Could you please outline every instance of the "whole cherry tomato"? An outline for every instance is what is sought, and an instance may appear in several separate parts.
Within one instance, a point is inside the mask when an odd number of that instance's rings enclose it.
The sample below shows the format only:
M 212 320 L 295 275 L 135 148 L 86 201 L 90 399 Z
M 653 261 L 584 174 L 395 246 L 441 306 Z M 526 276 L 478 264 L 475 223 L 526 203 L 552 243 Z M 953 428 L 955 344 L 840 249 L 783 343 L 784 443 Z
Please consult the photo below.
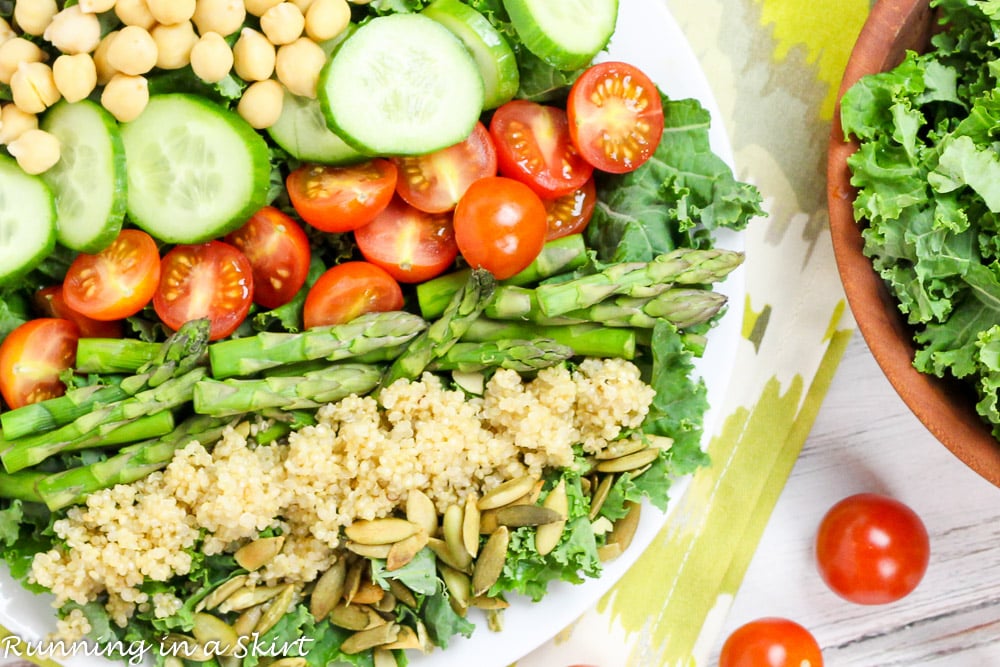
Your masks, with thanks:
M 734 630 L 725 641 L 719 659 L 719 667 L 822 667 L 823 661 L 820 647 L 811 633 L 801 625 L 785 618 L 773 617 L 766 617 L 751 621 Z

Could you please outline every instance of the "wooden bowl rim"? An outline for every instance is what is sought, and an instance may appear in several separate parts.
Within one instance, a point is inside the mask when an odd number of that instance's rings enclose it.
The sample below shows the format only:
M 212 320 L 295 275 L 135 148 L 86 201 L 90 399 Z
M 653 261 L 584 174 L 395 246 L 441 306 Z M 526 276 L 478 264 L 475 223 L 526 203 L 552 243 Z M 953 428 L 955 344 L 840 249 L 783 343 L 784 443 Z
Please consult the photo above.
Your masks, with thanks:
M 831 235 L 836 262 L 846 295 L 860 332 L 879 366 L 903 401 L 931 433 L 952 453 L 978 474 L 995 485 L 1000 486 L 1000 445 L 988 425 L 975 411 L 973 399 L 955 401 L 964 394 L 957 385 L 917 371 L 912 365 L 915 349 L 908 326 L 883 282 L 864 253 L 860 226 L 854 221 L 853 202 L 855 194 L 846 160 L 857 148 L 857 143 L 845 141 L 840 119 L 840 98 L 846 90 L 864 75 L 886 70 L 898 64 L 907 49 L 924 49 L 935 24 L 928 0 L 879 0 L 872 9 L 853 49 L 841 83 L 828 146 L 827 193 Z

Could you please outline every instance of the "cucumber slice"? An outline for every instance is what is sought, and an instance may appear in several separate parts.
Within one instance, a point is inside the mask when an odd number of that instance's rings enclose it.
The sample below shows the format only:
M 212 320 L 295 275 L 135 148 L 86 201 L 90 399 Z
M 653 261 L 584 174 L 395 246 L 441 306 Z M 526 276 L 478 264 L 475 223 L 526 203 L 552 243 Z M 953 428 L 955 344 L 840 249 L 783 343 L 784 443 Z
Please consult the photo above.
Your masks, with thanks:
M 50 188 L 41 177 L 27 174 L 8 156 L 0 154 L 0 284 L 6 284 L 23 275 L 39 264 L 54 249 L 56 241 L 55 222 L 55 199 Z
M 292 156 L 302 161 L 335 165 L 348 164 L 364 160 L 367 156 L 353 148 L 327 126 L 326 120 L 318 100 L 294 95 L 286 91 L 284 97 L 282 112 L 277 122 L 267 130 L 272 139 Z
M 436 21 L 418 14 L 394 14 L 375 18 L 360 27 L 341 44 L 321 73 L 318 95 L 330 128 L 359 151 L 375 155 L 412 155 L 428 153 L 460 142 L 471 133 L 482 111 L 484 86 L 477 64 L 460 40 Z
M 586 67 L 600 51 L 606 47 L 614 31 L 617 19 L 618 0 L 503 0 L 503 4 L 515 30 L 527 49 L 552 66 L 562 70 L 572 70 Z
M 446 26 L 465 44 L 475 59 L 484 82 L 484 108 L 489 109 L 497 107 L 513 98 L 519 89 L 519 71 L 515 54 L 507 41 L 488 19 L 475 9 L 459 0 L 435 0 L 420 13 Z
M 55 135 L 61 143 L 60 161 L 42 176 L 55 195 L 57 241 L 70 249 L 88 253 L 95 253 L 107 247 L 117 236 L 122 226 L 126 207 L 127 177 L 125 152 L 117 122 L 112 115 L 95 102 L 84 100 L 74 103 L 60 102 L 49 110 L 42 121 L 41 128 Z
M 178 93 L 154 96 L 139 117 L 123 126 L 122 133 L 128 165 L 128 215 L 133 222 L 156 238 L 167 243 L 200 243 L 225 234 L 237 228 L 266 203 L 270 179 L 269 151 L 263 137 L 238 115 L 198 96 Z

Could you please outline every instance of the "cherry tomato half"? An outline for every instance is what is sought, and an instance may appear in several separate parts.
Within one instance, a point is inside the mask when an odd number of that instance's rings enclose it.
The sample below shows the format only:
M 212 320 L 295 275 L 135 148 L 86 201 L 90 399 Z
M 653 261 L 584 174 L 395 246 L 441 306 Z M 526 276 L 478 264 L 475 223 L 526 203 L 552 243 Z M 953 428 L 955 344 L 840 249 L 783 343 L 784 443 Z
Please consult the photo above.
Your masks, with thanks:
M 439 213 L 452 210 L 471 183 L 480 178 L 497 174 L 497 156 L 493 142 L 485 126 L 478 122 L 471 135 L 463 142 L 426 155 L 392 158 L 398 169 L 396 188 L 398 195 L 408 203 L 420 210 L 432 213 Z
M 210 320 L 210 339 L 215 340 L 229 336 L 244 320 L 252 303 L 254 288 L 251 264 L 245 255 L 232 245 L 219 241 L 210 241 L 204 244 L 175 246 L 163 257 L 161 281 L 153 297 L 154 310 L 166 326 L 175 331 L 190 320 L 205 318 Z
M 118 320 L 132 315 L 143 309 L 151 299 L 159 281 L 161 268 L 158 246 L 150 235 L 138 229 L 123 229 L 109 246 L 95 254 L 80 253 L 70 265 L 63 283 L 63 299 L 72 310 L 97 320 Z
M 774 617 L 768 617 L 751 621 L 733 631 L 724 643 L 719 659 L 718 667 L 822 667 L 823 663 L 821 651 L 815 639 L 809 631 L 800 625 L 787 619 Z
M 397 175 L 396 166 L 387 159 L 379 158 L 349 166 L 305 165 L 291 172 L 286 180 L 287 189 L 292 205 L 303 220 L 320 230 L 328 232 L 342 232 L 351 231 L 371 221 L 389 202 L 395 190 Z
M 40 289 L 34 295 L 34 303 L 39 312 L 44 316 L 70 320 L 77 326 L 80 337 L 118 338 L 122 336 L 123 332 L 121 320 L 96 320 L 71 309 L 66 303 L 62 295 L 62 285 L 55 285 Z
M 633 171 L 650 158 L 659 144 L 664 124 L 661 98 L 655 84 L 639 69 L 627 63 L 610 61 L 593 65 L 582 73 L 572 87 L 567 102 L 569 129 L 573 142 L 585 159 L 597 169 L 614 173 L 623 173 Z
M 354 233 L 357 245 L 365 259 L 383 269 L 399 282 L 410 283 L 423 282 L 438 275 L 451 265 L 458 253 L 450 212 L 434 214 L 421 211 L 397 197 L 370 223 L 358 229 Z
M 490 132 L 497 150 L 498 168 L 501 175 L 527 183 L 541 198 L 553 198 L 568 194 L 580 187 L 590 178 L 593 168 L 580 154 L 572 142 L 567 114 L 563 109 L 524 100 L 512 100 L 496 109 L 490 123 Z
M 547 229 L 545 204 L 531 189 L 521 182 L 506 177 L 487 177 L 473 183 L 459 202 L 454 215 L 455 238 L 460 252 L 471 266 L 490 270 L 497 279 L 509 278 L 529 265 L 539 253 L 544 245 Z
M 596 187 L 593 179 L 589 179 L 582 187 L 569 194 L 553 199 L 543 200 L 547 214 L 547 229 L 546 240 L 551 240 L 581 232 L 586 228 L 592 218 L 596 202 Z
M 929 536 L 921 519 L 911 508 L 896 499 L 873 493 L 862 493 L 845 498 L 834 505 L 821 520 L 815 543 L 816 562 L 822 578 L 835 593 L 852 602 L 871 605 L 893 602 L 912 592 L 924 576 L 929 562 L 930 550 Z
M 401 287 L 387 272 L 371 263 L 360 261 L 350 261 L 332 267 L 319 277 L 307 294 L 303 309 L 304 326 L 308 328 L 348 322 L 365 313 L 398 310 L 404 305 Z
M 252 268 L 254 280 L 254 301 L 265 308 L 272 309 L 288 303 L 305 283 L 309 269 L 311 253 L 309 240 L 301 226 L 285 213 L 271 206 L 267 206 L 256 212 L 242 227 L 226 236 L 224 240 L 239 249 L 248 259 Z
M 9 408 L 14 409 L 25 405 L 61 395 L 65 392 L 65 386 L 60 379 L 60 374 L 74 365 L 79 332 L 75 324 L 68 320 L 57 318 L 37 318 L 20 325 L 8 334 L 0 345 L 0 393 Z

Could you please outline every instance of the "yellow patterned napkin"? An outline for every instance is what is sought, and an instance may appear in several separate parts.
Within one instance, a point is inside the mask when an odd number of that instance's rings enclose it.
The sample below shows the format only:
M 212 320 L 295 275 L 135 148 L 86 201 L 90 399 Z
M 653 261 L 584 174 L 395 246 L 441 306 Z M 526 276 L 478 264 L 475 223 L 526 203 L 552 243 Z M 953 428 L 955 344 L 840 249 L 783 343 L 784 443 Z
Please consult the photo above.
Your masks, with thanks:
M 719 631 L 772 510 L 806 438 L 854 326 L 838 278 L 828 232 L 825 183 L 826 145 L 842 71 L 871 4 L 866 0 L 667 0 L 668 6 L 695 51 L 719 105 L 734 152 L 737 177 L 759 187 L 770 218 L 748 230 L 745 316 L 735 375 L 723 406 L 724 423 L 710 442 L 711 466 L 697 472 L 672 519 L 634 566 L 601 601 L 555 639 L 518 662 L 516 667 L 564 667 L 578 663 L 603 667 L 668 667 L 704 665 L 720 640 Z

